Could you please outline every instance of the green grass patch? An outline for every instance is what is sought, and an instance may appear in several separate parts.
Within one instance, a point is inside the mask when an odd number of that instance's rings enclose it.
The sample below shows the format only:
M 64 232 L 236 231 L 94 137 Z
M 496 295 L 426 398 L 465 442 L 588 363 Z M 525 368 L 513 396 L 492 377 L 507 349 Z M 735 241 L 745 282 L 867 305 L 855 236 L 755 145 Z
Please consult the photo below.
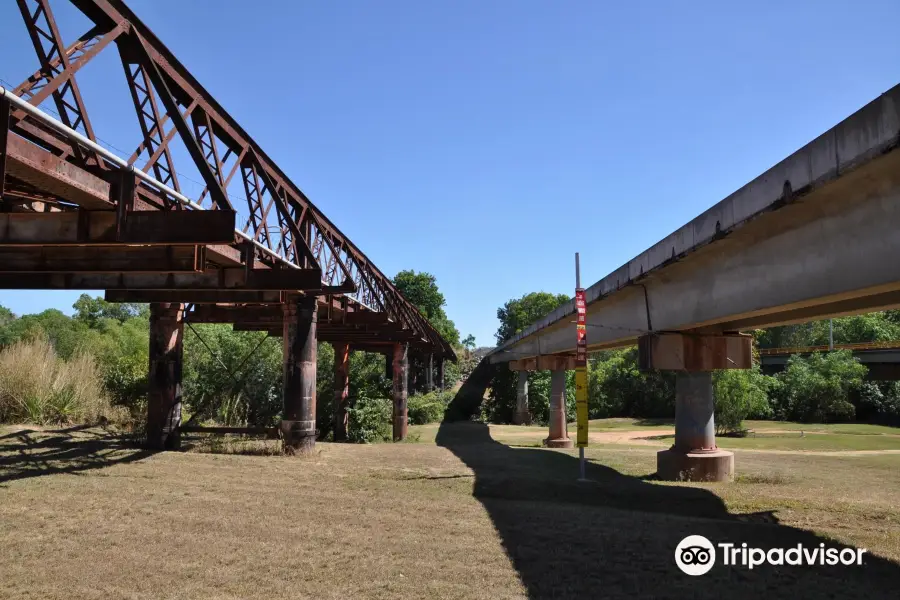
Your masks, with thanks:
M 743 423 L 745 428 L 758 431 L 775 429 L 780 430 L 823 432 L 839 434 L 866 435 L 891 435 L 900 436 L 900 428 L 860 423 L 839 423 L 829 424 L 807 423 L 799 423 L 784 421 L 770 421 L 748 420 Z
M 801 451 L 865 451 L 900 450 L 900 437 L 859 434 L 804 433 L 798 432 L 779 433 L 751 433 L 745 437 L 734 437 L 720 436 L 715 439 L 719 447 L 727 449 Z M 661 435 L 645 439 L 667 443 L 674 441 L 674 435 Z

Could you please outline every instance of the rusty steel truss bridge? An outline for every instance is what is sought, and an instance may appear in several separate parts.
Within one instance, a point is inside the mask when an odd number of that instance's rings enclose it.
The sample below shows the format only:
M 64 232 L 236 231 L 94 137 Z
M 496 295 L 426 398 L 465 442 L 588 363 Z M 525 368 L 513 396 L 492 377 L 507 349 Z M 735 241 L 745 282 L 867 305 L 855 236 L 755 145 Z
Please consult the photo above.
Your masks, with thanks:
M 415 355 L 426 367 L 430 386 L 433 370 L 443 373 L 443 360 L 456 360 L 452 348 L 358 247 L 331 222 L 122 0 L 69 0 L 92 24 L 77 40 L 63 40 L 50 7 L 66 0 L 15 0 L 35 51 L 39 67 L 12 90 L 0 87 L 0 289 L 104 290 L 108 301 L 151 303 L 148 443 L 161 448 L 177 447 L 180 423 L 182 338 L 184 323 L 232 323 L 236 329 L 265 331 L 284 338 L 284 414 L 280 429 L 287 449 L 310 449 L 315 439 L 315 365 L 317 340 L 336 344 L 336 436 L 346 435 L 347 357 L 351 349 L 385 353 L 394 375 L 394 438 L 405 438 L 408 356 Z M 127 85 L 141 136 L 127 160 L 100 144 L 77 80 L 78 72 L 102 53 L 116 54 L 124 75 L 109 73 L 108 85 Z M 202 177 L 202 193 L 188 196 L 176 157 Z M 16 9 L 11 1 L 2 7 L 3 19 L 12 17 Z

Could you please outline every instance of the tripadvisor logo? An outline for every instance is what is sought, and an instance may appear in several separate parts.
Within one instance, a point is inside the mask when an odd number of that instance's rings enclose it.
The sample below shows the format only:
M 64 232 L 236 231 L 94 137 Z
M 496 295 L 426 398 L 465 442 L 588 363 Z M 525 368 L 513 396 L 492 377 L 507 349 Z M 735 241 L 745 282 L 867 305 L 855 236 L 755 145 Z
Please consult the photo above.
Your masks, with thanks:
M 727 542 L 721 542 L 715 545 L 704 536 L 690 535 L 679 543 L 675 551 L 675 562 L 682 572 L 692 576 L 698 576 L 707 573 L 716 562 L 717 548 L 720 552 L 722 564 L 728 566 L 741 566 L 750 569 L 762 565 L 819 565 L 826 566 L 847 565 L 862 565 L 862 555 L 868 551 L 864 549 L 826 547 L 823 542 L 816 547 L 809 548 L 800 544 L 787 548 L 773 548 L 766 550 L 759 548 L 749 547 L 747 543 L 736 544 Z

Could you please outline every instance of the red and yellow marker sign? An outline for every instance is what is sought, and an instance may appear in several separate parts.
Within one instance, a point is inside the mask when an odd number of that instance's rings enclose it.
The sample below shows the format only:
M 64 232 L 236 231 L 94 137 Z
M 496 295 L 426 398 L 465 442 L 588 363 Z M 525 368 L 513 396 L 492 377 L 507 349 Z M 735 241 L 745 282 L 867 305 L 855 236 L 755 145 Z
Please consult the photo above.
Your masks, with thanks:
M 575 296 L 575 304 L 577 316 L 576 327 L 577 334 L 575 379 L 576 385 L 577 447 L 583 448 L 588 446 L 588 387 L 587 364 L 586 315 L 585 291 L 581 288 L 577 288 Z

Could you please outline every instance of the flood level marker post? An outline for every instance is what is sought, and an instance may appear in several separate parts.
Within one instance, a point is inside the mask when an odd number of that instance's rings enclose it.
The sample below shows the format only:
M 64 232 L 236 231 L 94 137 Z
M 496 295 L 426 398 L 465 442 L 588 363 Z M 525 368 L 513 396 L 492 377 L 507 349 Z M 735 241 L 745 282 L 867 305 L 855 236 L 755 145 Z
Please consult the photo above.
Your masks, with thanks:
M 577 432 L 576 444 L 579 450 L 579 463 L 580 475 L 578 481 L 587 481 L 585 470 L 585 448 L 588 444 L 588 387 L 587 364 L 586 313 L 585 291 L 581 286 L 579 253 L 575 252 L 576 285 L 575 298 L 575 305 L 577 317 L 576 326 L 576 332 L 577 336 L 575 369 Z

